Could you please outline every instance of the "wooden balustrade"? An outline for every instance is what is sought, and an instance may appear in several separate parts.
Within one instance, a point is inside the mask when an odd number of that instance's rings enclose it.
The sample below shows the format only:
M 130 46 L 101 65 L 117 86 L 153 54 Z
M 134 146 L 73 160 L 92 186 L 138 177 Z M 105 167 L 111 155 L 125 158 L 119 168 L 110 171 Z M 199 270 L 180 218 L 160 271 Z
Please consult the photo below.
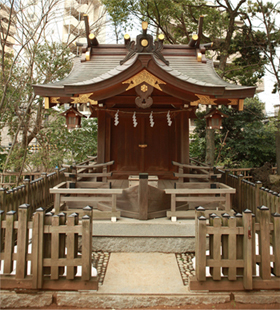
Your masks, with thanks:
M 53 187 L 60 182 L 66 179 L 64 175 L 65 168 L 60 170 L 58 169 L 54 172 L 49 174 L 41 173 L 41 177 L 32 181 L 31 182 L 29 178 L 24 180 L 24 184 L 9 190 L 4 188 L 0 188 L 0 208 L 4 211 L 4 215 L 11 210 L 18 211 L 18 206 L 25 203 L 30 204 L 32 211 L 29 216 L 39 207 L 52 208 L 54 201 L 53 195 L 50 194 L 49 189 Z
M 92 274 L 92 221 L 91 210 L 86 209 L 80 221 L 77 214 L 67 215 L 61 212 L 58 216 L 51 213 L 45 214 L 44 208 L 38 208 L 34 214 L 30 222 L 29 215 L 32 211 L 29 205 L 25 204 L 18 207 L 18 221 L 15 211 L 9 211 L 6 215 L 6 220 L 3 216 L 3 211 L 0 211 L 0 227 L 1 231 L 0 256 L 0 266 L 1 270 L 0 279 L 2 289 L 40 289 L 63 290 L 97 290 L 98 286 L 98 277 Z M 81 242 L 82 247 L 81 254 L 78 250 L 78 235 Z M 15 251 L 15 244 L 18 249 Z
M 258 208 L 255 217 L 249 209 L 245 209 L 243 213 L 232 217 L 225 213 L 222 217 L 212 214 L 208 219 L 202 207 L 198 208 L 196 212 L 196 275 L 190 280 L 190 290 L 197 290 L 224 291 L 262 289 L 279 289 L 280 285 L 280 213 L 274 213 L 271 216 L 271 210 L 264 206 Z M 209 236 L 209 253 L 207 256 L 206 251 L 207 236 Z M 209 268 L 210 276 L 206 276 L 206 268 Z M 257 266 L 259 264 L 259 274 L 256 274 Z
M 171 218 L 172 221 L 176 221 L 177 217 L 182 218 L 195 218 L 195 210 L 178 211 L 176 206 L 177 202 L 196 202 L 198 206 L 203 203 L 212 203 L 212 202 L 216 204 L 216 209 L 219 208 L 220 213 L 226 212 L 230 213 L 232 208 L 231 205 L 231 198 L 230 196 L 236 192 L 236 190 L 224 184 L 220 183 L 195 183 L 189 182 L 191 183 L 177 183 L 175 189 L 165 189 L 165 193 L 171 195 L 171 211 L 167 211 L 167 217 Z M 213 212 L 213 210 L 209 210 L 209 212 Z
M 244 209 L 249 208 L 255 215 L 257 211 L 257 207 L 264 205 L 270 208 L 272 213 L 280 213 L 280 194 L 272 191 L 263 187 L 260 181 L 253 183 L 245 179 L 242 174 L 238 176 L 230 174 L 228 170 L 226 171 L 218 170 L 222 175 L 221 181 L 226 184 L 236 189 L 236 193 L 237 194 L 233 195 L 232 206 L 235 211 L 241 213 Z
M 7 172 L 3 173 L 0 173 L 0 186 L 4 187 L 11 188 L 17 184 L 23 183 L 24 179 L 27 179 L 34 180 L 40 176 L 41 174 L 41 172 L 22 172 L 21 174 L 18 172 Z

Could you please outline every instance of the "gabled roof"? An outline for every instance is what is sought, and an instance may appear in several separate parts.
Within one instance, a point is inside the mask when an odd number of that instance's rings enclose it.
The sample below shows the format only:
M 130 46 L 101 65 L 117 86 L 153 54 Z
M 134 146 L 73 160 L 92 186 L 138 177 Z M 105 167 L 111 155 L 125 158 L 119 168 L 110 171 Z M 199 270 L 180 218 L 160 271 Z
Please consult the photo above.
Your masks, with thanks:
M 211 61 L 205 58 L 206 45 L 200 45 L 198 38 L 194 39 L 187 45 L 163 45 L 163 40 L 153 41 L 153 37 L 143 30 L 143 34 L 138 35 L 135 42 L 126 40 L 125 44 L 100 45 L 96 39 L 91 46 L 89 41 L 87 46 L 83 48 L 84 54 L 80 57 L 75 59 L 73 68 L 69 75 L 64 79 L 54 83 L 42 85 L 34 85 L 34 90 L 37 95 L 46 96 L 73 96 L 82 93 L 93 93 L 90 99 L 97 100 L 109 98 L 125 91 L 126 87 L 123 82 L 145 69 L 156 77 L 167 83 L 162 90 L 176 97 L 176 91 L 170 92 L 170 88 L 175 88 L 182 93 L 187 92 L 197 96 L 197 94 L 227 99 L 232 98 L 241 99 L 253 96 L 255 92 L 255 87 L 246 87 L 226 82 L 217 75 Z

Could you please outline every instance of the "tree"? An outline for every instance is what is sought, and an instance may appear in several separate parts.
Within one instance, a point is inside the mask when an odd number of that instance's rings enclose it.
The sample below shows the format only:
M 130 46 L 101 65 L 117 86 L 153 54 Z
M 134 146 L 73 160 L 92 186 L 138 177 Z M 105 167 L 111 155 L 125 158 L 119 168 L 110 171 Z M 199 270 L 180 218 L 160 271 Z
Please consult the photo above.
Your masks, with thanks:
M 264 104 L 256 98 L 247 98 L 244 104 L 244 111 L 239 111 L 225 107 L 221 111 L 229 116 L 223 120 L 223 129 L 216 131 L 215 138 L 215 143 L 216 147 L 215 152 L 215 164 L 221 165 L 225 165 L 229 167 L 258 167 L 267 162 L 274 164 L 276 159 L 275 146 L 275 127 L 272 121 L 267 120 L 263 112 Z M 195 131 L 197 141 L 190 147 L 191 156 L 197 156 L 203 161 L 206 154 L 205 144 L 206 130 L 205 131 L 206 123 L 202 118 L 207 112 L 199 112 Z M 194 153 L 193 150 L 200 142 L 199 152 Z
M 233 5 L 231 1 L 225 0 L 218 0 L 213 4 L 203 0 L 198 0 L 194 1 L 188 0 L 131 0 L 113 1 L 103 0 L 109 14 L 114 21 L 123 24 L 123 16 L 141 21 L 146 19 L 150 24 L 150 29 L 154 34 L 163 33 L 165 36 L 165 42 L 172 44 L 187 44 L 193 32 L 197 32 L 197 27 L 200 15 L 204 15 L 203 34 L 201 39 L 201 43 L 205 43 L 214 42 L 213 51 L 209 56 L 218 61 L 217 70 L 221 77 L 231 81 L 240 83 L 243 85 L 256 85 L 256 81 L 264 75 L 264 67 L 265 61 L 257 44 L 252 46 L 251 42 L 258 39 L 253 30 L 251 22 L 247 13 L 244 7 L 248 0 L 239 0 Z M 118 16 L 119 11 L 123 12 Z M 246 75 L 243 74 L 246 69 Z
M 10 149 L 3 166 L 3 170 L 10 168 L 21 172 L 28 165 L 32 166 L 30 160 L 34 157 L 28 150 L 28 146 L 33 139 L 37 136 L 43 146 L 47 144 L 43 140 L 43 133 L 46 125 L 44 117 L 45 113 L 43 105 L 43 99 L 35 96 L 32 88 L 32 84 L 43 84 L 53 82 L 62 79 L 71 71 L 73 54 L 70 49 L 72 43 L 79 35 L 82 36 L 84 32 L 80 31 L 75 32 L 66 43 L 56 42 L 49 35 L 56 17 L 57 12 L 64 14 L 64 4 L 62 0 L 41 0 L 34 2 L 22 0 L 17 1 L 11 0 L 6 0 L 1 6 L 4 10 L 4 17 L 0 21 L 1 51 L 0 60 L 1 64 L 0 81 L 1 85 L 0 96 L 0 101 L 1 129 L 8 126 L 12 143 Z M 95 34 L 102 25 L 101 22 L 103 16 L 100 16 L 95 25 L 91 25 L 91 29 L 95 28 Z M 7 52 L 12 42 L 16 44 L 13 53 Z M 50 163 L 44 162 L 44 166 L 48 168 Z M 59 11 L 61 7 L 63 11 Z

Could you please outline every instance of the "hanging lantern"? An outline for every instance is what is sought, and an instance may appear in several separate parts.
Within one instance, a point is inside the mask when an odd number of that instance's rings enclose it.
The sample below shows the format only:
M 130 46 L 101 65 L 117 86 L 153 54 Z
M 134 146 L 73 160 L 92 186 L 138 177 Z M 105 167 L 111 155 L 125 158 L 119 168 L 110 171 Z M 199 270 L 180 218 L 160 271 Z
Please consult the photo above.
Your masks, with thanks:
M 71 107 L 71 108 L 62 113 L 59 114 L 62 115 L 66 118 L 66 125 L 68 129 L 73 129 L 82 127 L 81 126 L 81 121 L 82 117 L 86 118 L 86 116 L 85 116 L 78 111 L 75 107 Z
M 209 111 L 204 117 L 206 120 L 206 128 L 209 129 L 222 129 L 222 120 L 224 117 L 228 117 L 229 116 L 221 112 L 215 108 Z

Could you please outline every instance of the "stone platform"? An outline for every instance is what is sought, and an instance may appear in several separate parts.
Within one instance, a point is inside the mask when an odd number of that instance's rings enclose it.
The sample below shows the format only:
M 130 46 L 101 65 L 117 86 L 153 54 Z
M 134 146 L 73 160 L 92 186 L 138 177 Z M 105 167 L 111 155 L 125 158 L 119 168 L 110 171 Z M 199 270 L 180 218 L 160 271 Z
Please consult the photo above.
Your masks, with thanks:
M 93 251 L 122 252 L 152 252 L 173 253 L 194 252 L 195 248 L 195 220 L 179 220 L 176 222 L 172 222 L 167 218 L 160 218 L 143 221 L 134 219 L 124 218 L 120 218 L 117 222 L 105 221 L 93 221 Z

